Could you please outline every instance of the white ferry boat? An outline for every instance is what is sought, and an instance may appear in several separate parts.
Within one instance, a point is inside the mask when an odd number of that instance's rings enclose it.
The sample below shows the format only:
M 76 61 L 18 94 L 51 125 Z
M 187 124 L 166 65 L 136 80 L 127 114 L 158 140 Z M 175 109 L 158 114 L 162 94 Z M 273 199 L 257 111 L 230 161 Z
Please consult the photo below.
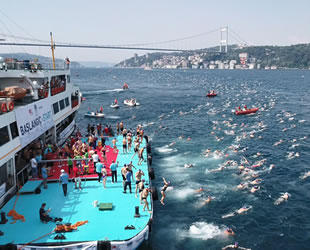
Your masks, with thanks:
M 1 58 L 0 63 L 0 177 L 0 208 L 16 193 L 17 189 L 25 184 L 29 178 L 31 170 L 30 165 L 25 162 L 25 158 L 29 157 L 30 146 L 36 141 L 40 143 L 53 143 L 60 145 L 64 143 L 66 139 L 75 129 L 75 118 L 81 102 L 81 94 L 78 86 L 76 86 L 71 82 L 69 64 L 59 65 L 54 69 L 47 65 L 45 66 L 37 62 L 21 61 Z
M 51 143 L 61 146 L 74 130 L 76 114 L 81 104 L 82 96 L 78 87 L 73 85 L 70 80 L 70 70 L 62 68 L 52 69 L 46 68 L 37 63 L 8 61 L 0 69 L 0 90 L 2 95 L 0 101 L 0 206 L 1 210 L 0 233 L 0 248 L 19 249 L 27 250 L 34 249 L 102 249 L 126 250 L 137 249 L 143 242 L 149 238 L 153 216 L 153 201 L 158 199 L 156 187 L 152 187 L 151 180 L 155 178 L 154 170 L 151 166 L 151 147 L 146 136 L 141 139 L 141 148 L 147 148 L 143 153 L 145 161 L 138 165 L 139 157 L 132 159 L 134 154 L 133 150 L 129 153 L 114 152 L 111 141 L 107 139 L 106 144 L 111 158 L 108 154 L 107 159 L 117 161 L 122 166 L 130 160 L 144 173 L 145 186 L 149 188 L 149 194 L 144 199 L 144 204 L 150 204 L 146 209 L 135 194 L 134 183 L 132 184 L 133 192 L 125 193 L 120 170 L 117 175 L 119 180 L 114 183 L 108 177 L 107 184 L 107 190 L 97 181 L 98 177 L 94 171 L 83 175 L 83 182 L 81 190 L 75 188 L 72 172 L 69 176 L 68 195 L 63 195 L 58 181 L 59 175 L 54 172 L 68 171 L 67 166 L 54 164 L 51 168 L 52 177 L 48 176 L 48 188 L 42 189 L 42 179 L 30 177 L 31 168 L 29 161 L 32 156 L 31 150 L 36 150 L 36 145 Z M 64 224 L 44 223 L 39 219 L 39 208 L 43 202 L 49 204 L 55 216 L 62 218 Z M 118 135 L 116 142 L 117 149 L 122 147 L 122 135 Z

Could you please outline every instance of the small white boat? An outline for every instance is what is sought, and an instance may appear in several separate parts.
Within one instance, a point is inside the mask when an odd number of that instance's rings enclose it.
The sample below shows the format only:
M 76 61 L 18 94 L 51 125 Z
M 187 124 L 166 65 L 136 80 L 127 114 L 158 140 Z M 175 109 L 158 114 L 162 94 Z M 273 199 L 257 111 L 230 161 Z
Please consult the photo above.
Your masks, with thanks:
M 119 104 L 118 103 L 114 103 L 109 106 L 112 108 L 117 108 L 115 109 L 119 108 Z
M 126 100 L 128 99 L 124 100 L 124 104 L 130 106 L 139 106 L 140 104 L 136 102 L 136 99 L 134 99 Z
M 103 113 L 89 112 L 85 114 L 85 116 L 90 117 L 103 118 L 104 116 L 104 114 Z

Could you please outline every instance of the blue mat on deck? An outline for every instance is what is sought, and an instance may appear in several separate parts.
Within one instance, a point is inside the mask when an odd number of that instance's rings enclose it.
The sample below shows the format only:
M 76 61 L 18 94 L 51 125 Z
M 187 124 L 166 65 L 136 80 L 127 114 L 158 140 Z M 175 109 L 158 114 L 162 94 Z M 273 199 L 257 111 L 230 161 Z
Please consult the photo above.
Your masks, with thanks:
M 36 188 L 40 186 L 43 182 L 42 180 L 30 180 L 32 181 L 28 181 L 19 191 L 20 194 L 33 193 L 34 193 Z

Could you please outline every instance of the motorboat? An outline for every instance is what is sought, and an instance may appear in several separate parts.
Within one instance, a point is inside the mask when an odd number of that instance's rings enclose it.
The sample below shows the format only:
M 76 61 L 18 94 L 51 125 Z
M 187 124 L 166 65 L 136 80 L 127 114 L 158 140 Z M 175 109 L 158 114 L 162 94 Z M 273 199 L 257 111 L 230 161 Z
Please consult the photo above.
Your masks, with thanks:
M 209 92 L 205 95 L 210 98 L 217 96 L 217 95 L 218 94 L 213 91 Z
M 236 109 L 235 114 L 238 115 L 244 115 L 248 114 L 255 113 L 260 109 L 258 108 L 249 108 L 251 109 L 237 110 Z
M 120 107 L 118 103 L 113 103 L 109 106 L 112 108 L 115 108 L 116 109 Z
M 126 99 L 125 101 L 124 99 L 124 104 L 130 106 L 139 106 L 140 104 L 136 102 L 136 99 L 129 99 L 131 100 Z
M 104 117 L 104 113 L 90 112 L 89 112 L 84 115 L 88 117 L 103 118 Z

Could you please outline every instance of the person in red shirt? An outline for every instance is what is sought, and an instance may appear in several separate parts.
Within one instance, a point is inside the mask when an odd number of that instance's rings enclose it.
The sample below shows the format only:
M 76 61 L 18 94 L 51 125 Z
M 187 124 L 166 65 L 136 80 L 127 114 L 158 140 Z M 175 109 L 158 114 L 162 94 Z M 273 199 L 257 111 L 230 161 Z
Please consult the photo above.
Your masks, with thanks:
M 75 182 L 75 189 L 79 188 L 76 186 L 78 185 L 80 190 L 82 189 L 81 186 L 81 176 L 83 173 L 81 169 L 76 166 L 73 169 L 74 178 Z

